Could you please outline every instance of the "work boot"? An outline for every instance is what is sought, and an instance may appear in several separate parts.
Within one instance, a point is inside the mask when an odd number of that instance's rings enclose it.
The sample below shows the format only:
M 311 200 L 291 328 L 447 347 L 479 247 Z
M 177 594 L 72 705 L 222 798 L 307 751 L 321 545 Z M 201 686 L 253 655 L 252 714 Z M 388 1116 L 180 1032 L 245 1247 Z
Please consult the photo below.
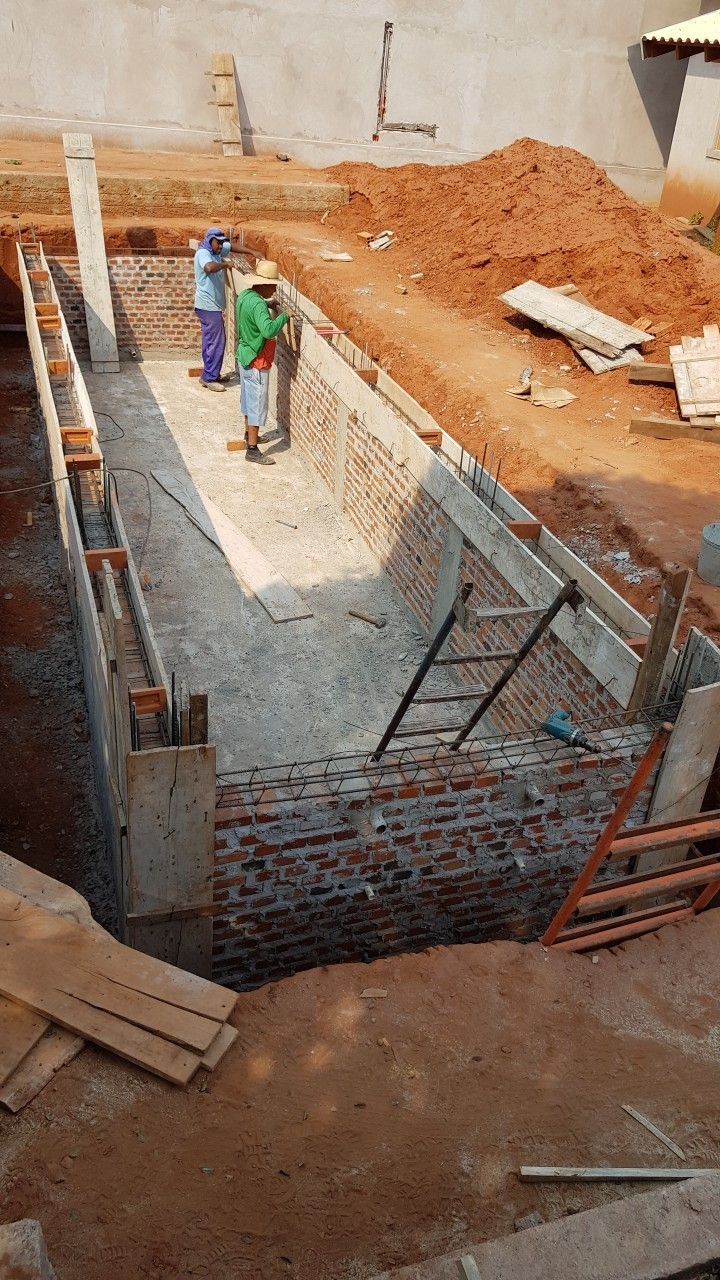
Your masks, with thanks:
M 271 439 L 271 435 L 264 434 L 258 434 L 258 444 L 269 443 L 267 442 Z M 246 431 L 244 435 L 244 439 L 246 447 L 248 447 L 248 432 Z
M 225 387 L 220 382 L 216 381 L 211 382 L 201 379 L 200 380 L 200 385 L 205 389 L 216 392 L 225 392 Z
M 248 446 L 245 455 L 247 461 L 262 465 L 275 465 L 275 460 L 271 456 L 262 453 L 257 446 Z

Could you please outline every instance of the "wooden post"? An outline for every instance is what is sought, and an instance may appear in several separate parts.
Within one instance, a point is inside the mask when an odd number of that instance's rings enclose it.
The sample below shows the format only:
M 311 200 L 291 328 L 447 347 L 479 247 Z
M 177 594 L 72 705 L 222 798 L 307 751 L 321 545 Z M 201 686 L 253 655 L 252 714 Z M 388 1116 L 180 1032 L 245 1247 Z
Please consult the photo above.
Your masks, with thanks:
M 189 741 L 191 745 L 207 744 L 208 740 L 208 693 L 199 694 L 191 694 L 189 698 Z
M 646 649 L 629 703 L 628 710 L 655 705 L 659 700 L 667 664 L 675 642 L 692 575 L 690 569 L 677 565 L 666 566 L 657 610 L 650 632 Z
M 103 231 L 92 135 L 68 133 L 63 135 L 63 141 L 89 342 L 93 372 L 119 372 L 119 361 Z

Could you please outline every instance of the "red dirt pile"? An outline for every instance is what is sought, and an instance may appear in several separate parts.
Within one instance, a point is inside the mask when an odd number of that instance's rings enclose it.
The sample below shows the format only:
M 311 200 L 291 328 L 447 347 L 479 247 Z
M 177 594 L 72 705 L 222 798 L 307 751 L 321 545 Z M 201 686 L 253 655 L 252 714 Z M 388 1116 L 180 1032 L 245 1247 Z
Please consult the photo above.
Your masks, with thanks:
M 626 196 L 593 161 L 575 151 L 525 138 L 474 163 L 439 167 L 413 165 L 387 171 L 370 165 L 343 164 L 328 172 L 351 187 L 351 205 L 336 210 L 329 221 L 338 228 L 373 231 L 392 228 L 398 241 L 389 252 L 401 270 L 424 272 L 421 289 L 464 314 L 508 314 L 496 295 L 530 278 L 551 287 L 571 280 L 600 308 L 629 323 L 642 315 L 681 326 L 683 332 L 696 333 L 703 323 L 717 321 L 720 310 L 720 261 L 707 250 L 685 238 L 666 217 Z

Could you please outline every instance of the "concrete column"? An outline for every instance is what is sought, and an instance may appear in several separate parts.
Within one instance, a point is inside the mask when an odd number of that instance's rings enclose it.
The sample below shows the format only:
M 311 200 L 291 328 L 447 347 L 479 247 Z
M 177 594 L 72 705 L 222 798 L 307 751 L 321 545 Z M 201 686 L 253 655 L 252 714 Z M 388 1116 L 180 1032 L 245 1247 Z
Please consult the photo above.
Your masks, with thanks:
M 119 361 L 103 231 L 93 143 L 91 135 L 69 133 L 63 135 L 64 150 L 77 248 L 93 373 L 119 372 Z
M 430 633 L 434 636 L 451 608 L 457 593 L 457 584 L 463 545 L 463 533 L 454 522 L 449 521 L 444 543 L 435 598 L 433 606 Z

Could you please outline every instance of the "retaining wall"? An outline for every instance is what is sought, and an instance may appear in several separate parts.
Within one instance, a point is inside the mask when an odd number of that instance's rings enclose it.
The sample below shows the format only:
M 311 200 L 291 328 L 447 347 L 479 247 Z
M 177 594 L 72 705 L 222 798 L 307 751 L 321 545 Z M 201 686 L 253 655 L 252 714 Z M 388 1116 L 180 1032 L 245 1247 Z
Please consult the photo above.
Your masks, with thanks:
M 366 796 L 347 801 L 340 797 L 293 802 L 269 791 L 262 803 L 252 803 L 241 790 L 220 792 L 216 809 L 215 896 L 213 971 L 215 978 L 245 989 L 314 965 L 364 960 L 435 945 L 498 939 L 530 940 L 540 936 L 593 846 L 605 820 L 631 776 L 635 764 L 628 758 L 613 754 L 603 758 L 565 759 L 526 772 L 470 770 L 458 778 L 440 762 L 424 771 L 420 780 L 379 785 Z M 636 804 L 633 819 L 643 820 L 650 789 Z M 525 794 L 528 778 L 539 788 L 541 802 L 534 802 Z
M 192 255 L 167 256 L 158 254 L 110 255 L 107 259 L 118 346 L 121 350 L 176 349 L 200 349 L 199 327 L 193 308 L 195 286 Z M 49 263 L 58 297 L 73 345 L 83 355 L 89 350 L 78 260 L 76 256 L 57 255 L 51 258 Z

